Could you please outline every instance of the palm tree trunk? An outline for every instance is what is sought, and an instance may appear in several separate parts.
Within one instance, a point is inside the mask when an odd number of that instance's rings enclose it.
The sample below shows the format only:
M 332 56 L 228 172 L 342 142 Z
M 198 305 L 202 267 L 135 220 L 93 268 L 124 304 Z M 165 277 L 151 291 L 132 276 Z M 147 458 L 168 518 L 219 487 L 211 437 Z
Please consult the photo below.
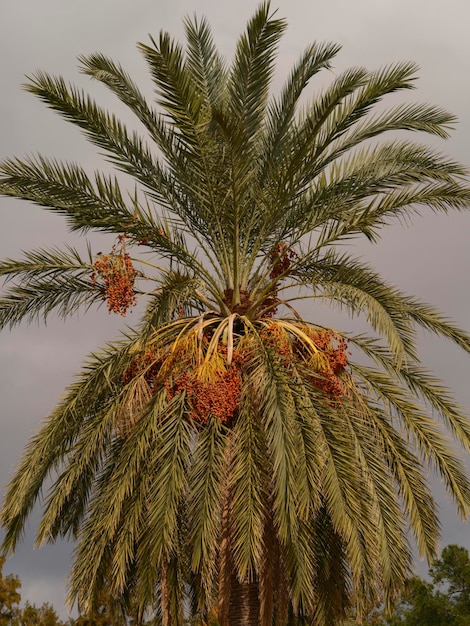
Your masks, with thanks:
M 260 604 L 259 581 L 247 582 L 239 580 L 233 565 L 230 531 L 230 512 L 231 500 L 228 493 L 223 504 L 221 525 L 222 530 L 219 554 L 219 586 L 218 621 L 220 626 L 260 626 Z
M 232 581 L 231 572 L 233 568 L 230 545 L 229 528 L 229 520 L 228 503 L 226 500 L 222 514 L 222 534 L 219 555 L 219 577 L 218 594 L 219 598 L 218 603 L 218 621 L 221 626 L 229 626 L 229 609 L 231 594 L 231 583 Z
M 289 593 L 286 576 L 286 564 L 283 555 L 283 551 L 273 523 L 272 510 L 270 510 L 267 515 L 264 533 L 264 552 L 260 570 L 260 626 L 285 626 L 288 620 L 289 604 Z
M 226 484 L 221 513 L 221 536 L 218 556 L 219 568 L 217 618 L 219 626 L 272 626 L 275 612 L 285 613 L 278 604 L 284 605 L 284 593 L 282 600 L 275 598 L 274 589 L 279 586 L 279 579 L 284 579 L 279 571 L 279 546 L 273 524 L 271 515 L 267 514 L 264 536 L 264 555 L 261 565 L 259 575 L 253 580 L 246 580 L 240 581 L 233 562 L 231 528 L 231 517 L 232 495 Z M 230 466 L 231 458 L 231 447 L 227 446 L 226 463 Z
M 263 556 L 260 569 L 259 594 L 260 608 L 260 626 L 272 626 L 274 610 L 274 596 L 275 574 L 278 570 L 278 564 L 277 543 L 275 533 L 272 522 L 272 516 L 268 515 L 265 525 L 263 543 Z
M 247 582 L 240 582 L 235 572 L 232 570 L 231 581 L 231 590 L 228 614 L 228 622 L 229 626 L 260 626 L 260 608 L 259 585 L 259 581 Z
M 163 567 L 161 582 L 161 604 L 162 622 L 162 626 L 171 626 L 172 624 L 170 604 L 170 597 L 168 581 L 168 566 L 166 562 Z

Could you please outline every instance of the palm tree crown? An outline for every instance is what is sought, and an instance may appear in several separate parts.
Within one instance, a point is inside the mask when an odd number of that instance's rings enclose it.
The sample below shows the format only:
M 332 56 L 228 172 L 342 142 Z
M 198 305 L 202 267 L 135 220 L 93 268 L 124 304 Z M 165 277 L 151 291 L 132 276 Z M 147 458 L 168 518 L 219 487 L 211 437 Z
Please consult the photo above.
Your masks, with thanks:
M 410 570 L 409 530 L 423 555 L 435 556 L 439 525 L 426 474 L 429 467 L 439 473 L 463 516 L 469 511 L 470 484 L 451 446 L 451 437 L 470 450 L 470 425 L 443 385 L 420 364 L 415 343 L 417 329 L 424 328 L 470 351 L 470 337 L 434 308 L 388 284 L 373 268 L 340 245 L 362 236 L 376 242 L 384 225 L 417 212 L 420 206 L 439 212 L 468 209 L 470 194 L 464 166 L 421 144 L 396 137 L 388 131 L 415 131 L 445 138 L 455 118 L 436 106 L 406 103 L 386 109 L 380 105 L 386 95 L 413 87 L 416 69 L 412 63 L 398 63 L 373 72 L 359 67 L 342 72 L 301 109 L 299 103 L 311 78 L 330 65 L 340 47 L 316 42 L 304 51 L 277 97 L 270 93 L 276 50 L 285 25 L 262 3 L 238 42 L 232 65 L 227 65 L 215 48 L 206 20 L 187 19 L 185 49 L 166 33 L 140 47 L 155 85 L 158 110 L 152 107 L 122 67 L 100 54 L 80 58 L 82 72 L 107 86 L 137 117 L 145 134 L 134 133 L 80 90 L 60 79 L 38 71 L 25 87 L 82 131 L 124 177 L 94 172 L 43 157 L 4 160 L 0 167 L 0 194 L 25 199 L 64 215 L 71 230 L 113 232 L 117 241 L 109 253 L 83 256 L 73 248 L 35 250 L 0 264 L 0 273 L 10 280 L 0 301 L 0 325 L 10 326 L 58 311 L 63 316 L 104 301 L 109 311 L 123 315 L 142 298 L 146 304 L 139 322 L 116 342 L 90 356 L 80 375 L 29 445 L 9 487 L 2 514 L 6 551 L 13 551 L 45 481 L 53 479 L 38 532 L 39 543 L 70 535 L 77 543 L 70 579 L 71 600 L 90 608 L 105 586 L 118 603 L 137 602 L 141 614 L 153 607 L 166 624 L 181 624 L 188 611 L 206 621 L 216 617 L 220 625 L 294 623 L 304 617 L 316 624 L 336 624 L 354 596 L 358 612 L 370 602 L 391 600 Z M 295 301 L 320 298 L 368 321 L 372 336 L 347 334 L 300 316 Z

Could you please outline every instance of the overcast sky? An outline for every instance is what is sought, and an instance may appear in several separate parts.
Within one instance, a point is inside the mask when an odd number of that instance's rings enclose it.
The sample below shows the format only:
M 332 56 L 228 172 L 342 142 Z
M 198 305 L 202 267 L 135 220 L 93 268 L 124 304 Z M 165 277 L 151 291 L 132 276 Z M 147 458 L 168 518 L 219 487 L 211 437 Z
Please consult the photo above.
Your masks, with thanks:
M 69 125 L 20 88 L 25 76 L 39 69 L 61 75 L 88 88 L 99 102 L 119 113 L 123 110 L 111 97 L 77 73 L 76 56 L 100 51 L 120 62 L 149 95 L 151 88 L 145 65 L 135 47 L 137 41 L 148 42 L 148 34 L 157 35 L 162 28 L 182 39 L 182 19 L 189 14 L 206 14 L 213 27 L 217 44 L 226 57 L 231 58 L 237 36 L 258 4 L 253 0 L 224 1 L 209 0 L 0 0 L 0 157 L 37 153 L 76 161 L 90 169 L 101 166 L 95 150 Z M 454 112 L 460 120 L 451 139 L 439 146 L 453 157 L 470 165 L 470 39 L 468 35 L 470 4 L 465 0 L 328 0 L 273 0 L 272 5 L 290 24 L 281 46 L 276 77 L 280 82 L 305 47 L 314 40 L 334 41 L 343 44 L 333 73 L 352 65 L 364 65 L 370 69 L 397 60 L 415 60 L 421 68 L 417 89 L 406 98 L 440 105 Z M 88 352 L 116 335 L 123 320 L 109 316 L 104 309 L 74 318 L 65 323 L 52 321 L 47 327 L 23 327 L 0 333 L 0 484 L 7 483 L 27 441 L 53 406 Z M 373 260 L 386 277 L 402 288 L 441 307 L 462 326 L 470 331 L 469 304 L 470 247 L 468 241 L 470 215 L 426 216 L 406 229 L 392 227 L 375 249 L 363 243 L 357 252 Z M 23 582 L 22 598 L 36 603 L 51 602 L 63 617 L 64 586 L 70 558 L 70 546 L 64 544 L 33 550 L 33 531 L 38 518 L 34 516 L 24 542 L 3 571 L 17 573 Z M 0 199 L 0 257 L 16 257 L 23 249 L 77 241 L 67 233 L 61 218 L 16 200 Z M 421 344 L 423 358 L 454 390 L 458 401 L 470 407 L 469 359 L 447 344 L 426 337 Z M 469 528 L 458 521 L 444 495 L 439 494 L 442 524 L 442 546 L 452 542 L 470 547 Z M 420 573 L 427 568 L 418 564 Z

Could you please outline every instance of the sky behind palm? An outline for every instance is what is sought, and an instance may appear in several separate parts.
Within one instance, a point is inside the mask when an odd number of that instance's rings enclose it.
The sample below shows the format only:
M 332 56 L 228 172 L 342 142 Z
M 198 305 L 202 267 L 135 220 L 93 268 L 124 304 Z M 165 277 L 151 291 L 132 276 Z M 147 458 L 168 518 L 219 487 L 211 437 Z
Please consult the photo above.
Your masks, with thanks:
M 119 114 L 132 125 L 121 104 L 77 72 L 76 56 L 100 51 L 120 62 L 150 98 L 152 90 L 146 67 L 135 46 L 137 41 L 148 42 L 148 33 L 157 36 L 161 28 L 182 39 L 184 15 L 207 15 L 220 50 L 230 60 L 237 37 L 258 4 L 255 0 L 224 2 L 213 0 L 42 0 L 0 0 L 0 157 L 37 153 L 75 161 L 92 170 L 103 166 L 99 156 L 77 131 L 20 88 L 25 76 L 38 69 L 61 75 L 91 91 L 98 102 Z M 460 120 L 447 143 L 433 142 L 456 159 L 470 165 L 469 5 L 467 0 L 352 0 L 331 0 L 327 2 L 309 0 L 272 0 L 272 5 L 289 24 L 280 49 L 274 87 L 279 86 L 304 48 L 314 40 L 331 41 L 344 45 L 332 72 L 324 74 L 314 86 L 330 80 L 343 68 L 359 64 L 371 69 L 397 60 L 414 60 L 421 68 L 415 92 L 399 95 L 400 100 L 422 101 L 443 106 L 456 114 Z M 49 412 L 89 351 L 115 337 L 124 320 L 108 316 L 104 307 L 67 321 L 51 320 L 47 326 L 24 326 L 0 334 L 0 484 L 6 484 L 27 440 L 36 431 L 42 418 Z M 470 246 L 468 240 L 470 215 L 435 216 L 429 213 L 402 228 L 396 225 L 385 231 L 382 242 L 376 248 L 360 242 L 356 252 L 373 261 L 385 277 L 405 290 L 439 306 L 465 329 L 470 331 Z M 23 598 L 36 603 L 51 602 L 63 616 L 64 586 L 70 558 L 70 546 L 66 543 L 34 550 L 31 531 L 4 571 L 17 573 L 23 581 Z M 17 257 L 22 250 L 67 242 L 82 246 L 77 237 L 67 234 L 63 219 L 22 202 L 0 198 L 0 257 Z M 469 359 L 452 347 L 425 336 L 421 342 L 422 360 L 454 389 L 458 401 L 470 408 Z M 455 517 L 451 506 L 436 486 L 441 508 L 442 544 L 456 543 L 470 547 L 470 531 Z M 109 244 L 97 237 L 95 251 Z M 30 525 L 32 532 L 39 517 L 33 515 Z M 308 311 L 304 311 L 308 319 L 317 319 Z M 324 322 L 328 312 L 320 311 Z M 341 328 L 348 331 L 347 319 Z M 132 324 L 132 313 L 125 321 Z

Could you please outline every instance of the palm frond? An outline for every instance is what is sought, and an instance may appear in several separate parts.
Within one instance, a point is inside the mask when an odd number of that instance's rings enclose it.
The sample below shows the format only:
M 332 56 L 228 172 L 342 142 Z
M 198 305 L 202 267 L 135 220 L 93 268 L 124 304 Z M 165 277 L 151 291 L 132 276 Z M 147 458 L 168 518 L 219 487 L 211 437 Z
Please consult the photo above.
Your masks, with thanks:
M 453 184 L 458 177 L 464 176 L 465 171 L 460 164 L 446 158 L 427 147 L 413 144 L 408 141 L 399 141 L 395 140 L 375 146 L 366 145 L 349 152 L 347 156 L 324 168 L 321 175 L 317 176 L 314 188 L 307 193 L 303 201 L 307 204 L 314 194 L 320 204 L 315 212 L 309 212 L 312 221 L 306 223 L 305 227 L 314 230 L 328 221 L 337 219 L 340 215 L 338 203 L 341 207 L 341 218 L 351 219 L 354 213 L 359 214 L 362 202 L 365 208 L 372 197 L 389 192 L 404 185 L 421 184 L 425 182 L 441 181 Z
M 135 131 L 130 135 L 123 124 L 114 116 L 96 105 L 92 99 L 76 88 L 68 84 L 60 77 L 54 77 L 42 72 L 35 74 L 25 88 L 45 102 L 49 107 L 58 112 L 68 121 L 76 125 L 83 130 L 90 141 L 105 151 L 109 161 L 122 171 L 133 177 L 151 190 L 163 207 L 177 203 L 173 200 L 174 182 L 165 172 L 163 168 L 153 155 L 148 146 Z
M 233 432 L 232 465 L 230 471 L 231 510 L 230 533 L 230 542 L 233 555 L 233 562 L 240 580 L 249 580 L 259 567 L 262 557 L 262 547 L 265 513 L 268 503 L 268 477 L 266 465 L 264 435 L 259 424 L 252 417 L 252 410 L 256 411 L 256 407 L 252 405 L 252 399 L 247 395 Z
M 443 479 L 449 492 L 453 497 L 459 512 L 462 516 L 467 515 L 470 503 L 470 484 L 463 465 L 456 455 L 448 437 L 443 434 L 442 429 L 438 429 L 435 421 L 398 385 L 391 381 L 389 375 L 385 374 L 364 366 L 354 365 L 354 372 L 361 376 L 367 382 L 377 395 L 378 399 L 392 407 L 409 436 L 411 441 L 425 460 L 436 468 Z
M 318 565 L 314 582 L 315 592 L 315 601 L 312 607 L 313 623 L 317 626 L 324 624 L 333 625 L 343 618 L 348 607 L 345 600 L 349 595 L 348 583 L 347 560 L 344 543 L 342 539 L 335 530 L 334 525 L 326 510 L 322 509 L 316 519 L 314 528 L 309 530 L 316 539 L 315 543 L 316 561 Z M 342 587 L 332 584 L 333 580 L 342 580 Z
M 375 341 L 361 336 L 350 336 L 350 341 L 362 350 L 365 355 L 373 360 L 393 378 L 399 379 L 401 384 L 405 383 L 412 393 L 427 404 L 433 412 L 459 440 L 460 445 L 468 450 L 470 428 L 462 407 L 458 405 L 447 387 L 430 371 L 416 363 L 409 363 L 405 366 L 397 369 L 393 358 L 389 351 Z
M 398 362 L 404 357 L 416 359 L 415 338 L 415 331 L 407 313 L 406 298 L 393 286 L 387 283 L 367 265 L 347 255 L 330 250 L 323 256 L 313 254 L 312 260 L 307 254 L 296 266 L 292 273 L 301 277 L 303 284 L 310 283 L 320 297 L 330 301 L 340 307 L 345 307 L 351 316 L 363 315 L 372 328 L 387 340 Z
M 324 44 L 314 43 L 306 49 L 292 70 L 279 98 L 273 99 L 269 106 L 267 113 L 267 129 L 265 141 L 266 149 L 266 165 L 271 168 L 283 153 L 283 141 L 289 138 L 291 124 L 294 119 L 299 99 L 312 77 L 322 69 L 331 69 L 331 59 L 338 53 L 340 46 L 333 44 Z
M 142 527 L 137 558 L 140 560 L 148 557 L 149 568 L 153 564 L 159 564 L 166 555 L 171 555 L 173 550 L 173 542 L 177 534 L 179 525 L 179 505 L 183 498 L 187 483 L 187 470 L 189 466 L 194 428 L 184 415 L 184 397 L 182 396 L 174 400 L 175 407 L 172 413 L 166 414 L 160 425 L 156 443 L 158 447 L 158 453 L 151 456 L 149 460 L 148 473 L 149 480 L 148 491 L 149 504 L 145 527 Z
M 149 106 L 144 96 L 126 71 L 121 66 L 101 53 L 87 56 L 80 56 L 79 59 L 83 73 L 104 84 L 126 105 L 133 111 L 163 153 L 168 161 L 177 160 L 179 148 L 175 135 L 168 130 L 162 115 Z
M 367 71 L 363 68 L 350 68 L 339 75 L 325 91 L 316 98 L 309 107 L 304 119 L 293 124 L 289 137 L 286 141 L 287 144 L 284 159 L 290 152 L 290 156 L 286 161 L 282 170 L 275 173 L 278 178 L 276 186 L 282 200 L 286 204 L 302 191 L 301 185 L 311 181 L 311 174 L 307 177 L 303 175 L 304 169 L 303 163 L 309 166 L 312 161 L 318 160 L 318 154 L 311 155 L 318 141 L 317 137 L 323 125 L 335 109 L 353 93 L 366 83 L 367 77 Z
M 113 393 L 115 381 L 129 365 L 131 361 L 129 350 L 136 338 L 123 337 L 121 341 L 110 345 L 100 353 L 92 355 L 75 383 L 70 386 L 64 398 L 48 418 L 39 432 L 31 439 L 6 496 L 2 512 L 2 520 L 11 530 L 6 535 L 3 547 L 13 550 L 21 535 L 21 528 L 33 506 L 40 496 L 43 482 L 58 468 L 67 457 L 89 414 L 100 410 Z
M 246 31 L 239 39 L 229 81 L 228 88 L 230 96 L 230 112 L 237 119 L 238 140 L 240 147 L 244 142 L 248 150 L 260 130 L 260 125 L 263 118 L 268 96 L 269 86 L 274 66 L 274 57 L 278 42 L 285 28 L 285 21 L 270 18 L 270 2 L 262 2 L 248 24 Z
M 204 17 L 199 20 L 195 15 L 193 19 L 188 18 L 184 21 L 187 43 L 187 68 L 195 82 L 197 91 L 204 96 L 205 104 L 215 107 L 220 105 L 224 95 L 227 78 L 225 63 L 214 44 L 210 25 Z
M 67 318 L 83 306 L 87 309 L 94 304 L 101 304 L 104 298 L 96 289 L 91 278 L 82 278 L 73 274 L 68 274 L 64 271 L 59 277 L 55 277 L 53 281 L 47 278 L 30 280 L 26 286 L 16 285 L 11 287 L 0 300 L 0 327 L 13 327 L 25 320 L 31 322 L 39 319 L 46 320 L 55 309 L 61 317 Z
M 470 335 L 457 326 L 452 320 L 445 316 L 435 307 L 419 301 L 417 298 L 410 296 L 407 300 L 408 313 L 411 318 L 423 328 L 436 334 L 452 341 L 468 353 L 470 350 Z
M 183 273 L 180 271 L 168 271 L 161 281 L 157 290 L 150 299 L 144 319 L 144 326 L 141 332 L 146 335 L 163 326 L 179 316 L 187 316 L 191 314 L 193 309 L 196 308 L 207 306 L 208 302 L 200 290 L 205 290 L 200 280 L 195 278 L 193 274 Z
M 11 281 L 0 300 L 0 327 L 8 326 L 12 327 L 24 320 L 31 321 L 38 319 L 46 319 L 54 309 L 64 318 L 72 314 L 81 306 L 89 307 L 102 301 L 102 294 L 94 287 L 92 277 L 93 267 L 90 248 L 88 251 L 88 259 L 84 260 L 75 249 L 68 247 L 64 250 L 56 248 L 35 250 L 25 253 L 22 260 L 5 259 L 0 265 L 0 275 Z
M 194 452 L 194 460 L 188 478 L 188 484 L 192 485 L 188 512 L 190 523 L 191 562 L 193 571 L 201 574 L 202 583 L 209 591 L 214 579 L 214 575 L 217 570 L 216 563 L 216 555 L 218 544 L 220 538 L 219 521 L 221 514 L 222 491 L 226 478 L 226 449 L 229 444 L 227 434 L 224 428 L 217 419 L 211 418 L 207 428 L 198 439 Z
M 296 536 L 299 512 L 296 505 L 298 499 L 296 473 L 297 440 L 294 416 L 295 412 L 295 403 L 290 389 L 288 372 L 276 353 L 265 346 L 259 346 L 260 361 L 250 377 L 250 382 L 253 386 L 251 392 L 258 399 L 260 416 L 266 436 L 272 469 L 274 521 L 281 540 Z

